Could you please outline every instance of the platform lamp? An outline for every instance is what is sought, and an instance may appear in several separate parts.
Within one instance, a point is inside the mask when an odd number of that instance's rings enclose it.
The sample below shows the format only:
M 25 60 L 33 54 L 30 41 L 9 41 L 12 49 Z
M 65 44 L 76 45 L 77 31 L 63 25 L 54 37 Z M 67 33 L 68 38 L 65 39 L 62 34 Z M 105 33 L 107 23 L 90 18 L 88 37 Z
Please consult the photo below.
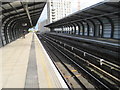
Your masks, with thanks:
M 22 26 L 25 27 L 27 26 L 27 23 L 23 23 Z
M 27 23 L 22 23 L 22 26 L 25 28 L 27 25 Z M 25 29 L 22 31 L 27 31 Z

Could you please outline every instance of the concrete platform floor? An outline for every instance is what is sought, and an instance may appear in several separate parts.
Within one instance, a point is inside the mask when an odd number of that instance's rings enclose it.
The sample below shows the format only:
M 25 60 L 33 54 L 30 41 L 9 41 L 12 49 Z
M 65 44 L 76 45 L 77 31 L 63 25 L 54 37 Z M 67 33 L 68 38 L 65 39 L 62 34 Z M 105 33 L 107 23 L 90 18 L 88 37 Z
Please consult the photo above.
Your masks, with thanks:
M 55 67 L 45 50 L 35 34 L 31 33 L 27 34 L 25 39 L 21 38 L 18 39 L 9 44 L 4 47 L 0 48 L 1 55 L 2 59 L 2 88 L 67 88 L 67 86 L 62 78 Z

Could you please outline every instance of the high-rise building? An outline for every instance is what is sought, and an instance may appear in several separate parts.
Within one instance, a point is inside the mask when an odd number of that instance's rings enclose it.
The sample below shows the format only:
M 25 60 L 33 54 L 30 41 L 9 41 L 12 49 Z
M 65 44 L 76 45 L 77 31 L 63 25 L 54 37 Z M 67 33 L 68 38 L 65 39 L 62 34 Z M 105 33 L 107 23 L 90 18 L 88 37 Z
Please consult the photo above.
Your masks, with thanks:
M 47 7 L 47 11 L 49 22 L 51 23 L 64 17 L 70 14 L 71 14 L 71 2 L 68 0 L 48 0 Z
M 42 33 L 50 31 L 49 29 L 44 27 L 46 25 L 60 19 L 70 14 L 71 14 L 71 4 L 70 0 L 48 0 L 47 5 L 47 19 L 41 22 L 39 22 L 38 27 L 39 33 Z

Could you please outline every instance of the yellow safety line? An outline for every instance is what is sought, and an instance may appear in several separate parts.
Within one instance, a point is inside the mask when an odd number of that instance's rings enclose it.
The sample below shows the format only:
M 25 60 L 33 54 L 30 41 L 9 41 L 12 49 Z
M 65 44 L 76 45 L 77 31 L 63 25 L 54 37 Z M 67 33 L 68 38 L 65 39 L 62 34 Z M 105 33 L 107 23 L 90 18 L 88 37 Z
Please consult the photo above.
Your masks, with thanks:
M 78 70 L 71 70 L 72 72 L 76 72 Z

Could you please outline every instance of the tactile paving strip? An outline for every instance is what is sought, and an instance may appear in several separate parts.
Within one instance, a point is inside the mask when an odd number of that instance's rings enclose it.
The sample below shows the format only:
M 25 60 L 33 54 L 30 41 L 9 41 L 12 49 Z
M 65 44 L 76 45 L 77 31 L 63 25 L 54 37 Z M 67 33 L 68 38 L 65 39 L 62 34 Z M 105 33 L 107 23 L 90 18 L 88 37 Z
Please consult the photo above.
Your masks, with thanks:
M 31 47 L 29 58 L 29 60 L 27 70 L 26 79 L 25 84 L 25 88 L 30 88 L 28 89 L 33 88 L 39 88 L 38 77 L 37 68 L 36 59 L 35 46 L 34 39 L 34 35 L 33 35 Z

